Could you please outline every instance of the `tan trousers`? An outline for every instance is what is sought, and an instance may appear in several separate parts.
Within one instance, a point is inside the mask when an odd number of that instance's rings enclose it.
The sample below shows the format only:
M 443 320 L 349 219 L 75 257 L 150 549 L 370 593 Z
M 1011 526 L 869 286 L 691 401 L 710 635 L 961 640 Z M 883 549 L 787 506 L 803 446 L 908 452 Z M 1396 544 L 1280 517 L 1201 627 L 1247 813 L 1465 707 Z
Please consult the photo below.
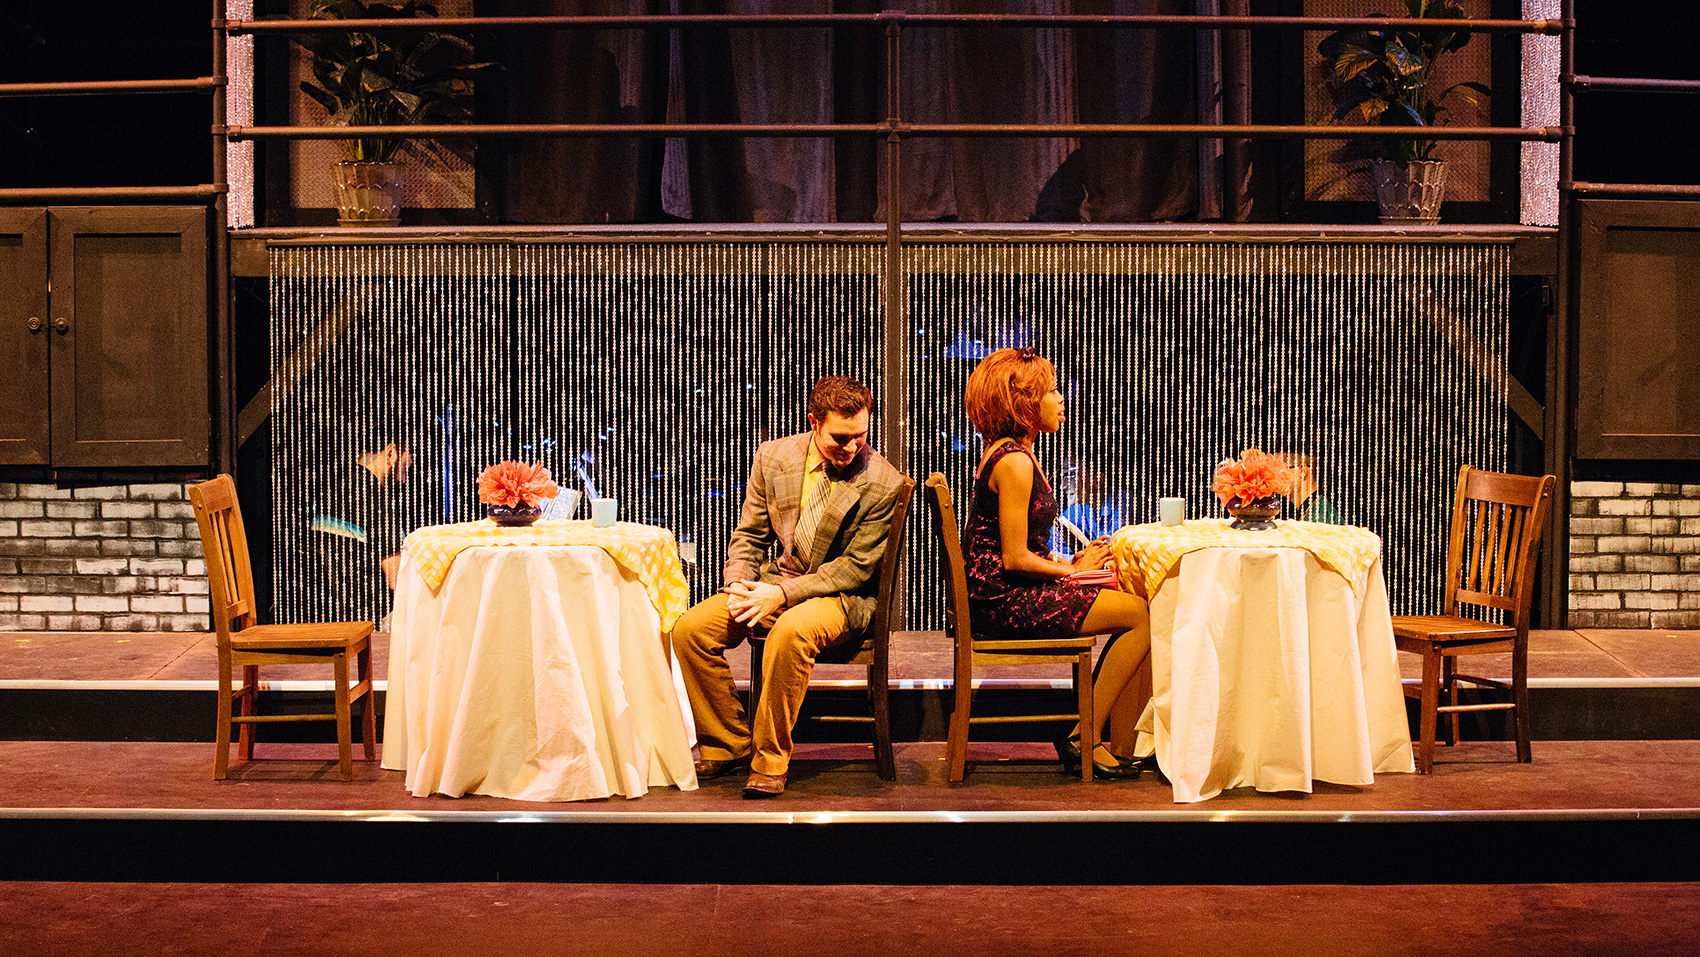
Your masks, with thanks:
M 751 627 L 733 622 L 727 609 L 727 596 L 721 592 L 695 605 L 677 620 L 672 633 L 673 646 L 680 664 L 698 733 L 701 758 L 722 760 L 751 755 L 751 771 L 774 775 L 786 773 L 793 746 L 792 733 L 819 650 L 845 641 L 848 622 L 838 597 L 811 598 Z M 725 652 L 753 636 L 765 638 L 762 698 L 756 703 L 753 729 L 733 682 Z

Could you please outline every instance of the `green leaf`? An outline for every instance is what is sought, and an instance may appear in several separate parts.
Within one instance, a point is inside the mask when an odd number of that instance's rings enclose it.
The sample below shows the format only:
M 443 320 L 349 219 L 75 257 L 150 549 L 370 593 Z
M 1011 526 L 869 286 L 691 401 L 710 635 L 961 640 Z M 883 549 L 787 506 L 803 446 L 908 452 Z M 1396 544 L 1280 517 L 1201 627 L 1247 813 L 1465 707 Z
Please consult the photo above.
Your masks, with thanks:
M 1341 83 L 1349 83 L 1367 70 L 1373 69 L 1381 62 L 1381 58 L 1375 52 L 1359 47 L 1348 47 L 1341 50 L 1340 54 L 1331 62 L 1334 75 Z
M 1475 105 L 1479 105 L 1484 98 L 1491 96 L 1491 91 L 1486 85 L 1476 81 L 1464 81 L 1449 88 L 1442 97 L 1456 95 Z
M 1333 118 L 1340 121 L 1368 102 L 1380 102 L 1374 91 L 1367 84 L 1355 83 L 1338 90 L 1334 98 L 1334 107 Z
M 397 90 L 394 94 L 394 98 L 401 108 L 404 114 L 410 118 L 420 110 L 424 100 L 419 96 Z
M 1409 76 L 1421 72 L 1426 66 L 1426 59 L 1419 53 L 1414 53 L 1396 37 L 1388 42 L 1384 59 L 1394 76 Z
M 1363 101 L 1360 106 L 1365 118 L 1365 125 L 1377 125 L 1378 118 L 1386 111 L 1388 104 L 1386 100 L 1377 98 Z
M 1406 103 L 1390 103 L 1381 115 L 1381 125 L 1392 126 L 1424 126 L 1429 125 L 1419 113 Z
M 334 95 L 303 80 L 300 84 L 300 89 L 316 101 L 330 114 L 336 114 L 339 109 L 339 102 Z

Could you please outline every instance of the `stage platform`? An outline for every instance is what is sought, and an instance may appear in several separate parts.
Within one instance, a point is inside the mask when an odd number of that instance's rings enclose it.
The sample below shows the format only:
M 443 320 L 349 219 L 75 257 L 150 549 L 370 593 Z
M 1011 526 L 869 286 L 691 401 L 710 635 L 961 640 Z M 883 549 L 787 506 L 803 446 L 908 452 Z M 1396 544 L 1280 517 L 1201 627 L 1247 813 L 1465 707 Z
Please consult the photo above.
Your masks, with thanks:
M 352 785 L 336 780 L 332 742 L 262 742 L 263 761 L 237 765 L 225 783 L 211 780 L 210 730 L 212 638 L 192 635 L 5 635 L 0 660 L 0 765 L 10 770 L 0 798 L 0 878 L 16 881 L 565 881 L 589 883 L 1134 885 L 1155 884 L 1394 884 L 1700 880 L 1700 734 L 1637 734 L 1638 727 L 1678 730 L 1697 719 L 1689 696 L 1700 692 L 1700 634 L 1542 631 L 1531 655 L 1537 724 L 1571 692 L 1586 705 L 1636 693 L 1655 697 L 1592 709 L 1592 717 L 1564 719 L 1602 731 L 1600 714 L 1647 711 L 1645 700 L 1664 700 L 1683 714 L 1645 715 L 1609 734 L 1538 740 L 1533 764 L 1517 764 L 1509 741 L 1469 741 L 1442 751 L 1434 776 L 1384 775 L 1367 788 L 1318 784 L 1314 794 L 1231 791 L 1202 804 L 1178 805 L 1158 777 L 1087 785 L 1061 774 L 1047 745 L 1001 741 L 976 742 L 968 781 L 945 782 L 942 734 L 899 743 L 897 782 L 877 780 L 866 744 L 817 740 L 800 743 L 788 793 L 773 802 L 742 801 L 739 777 L 710 781 L 693 793 L 658 788 L 642 798 L 563 804 L 410 796 L 400 773 L 359 761 Z M 937 633 L 903 633 L 895 673 L 921 731 L 948 694 L 948 649 Z M 29 709 L 110 711 L 97 721 L 134 731 L 175 697 L 202 731 L 186 740 L 145 740 L 141 734 L 50 738 L 33 732 L 58 721 Z M 1064 678 L 1030 673 L 989 686 L 982 694 L 1047 693 Z M 1495 853 L 1470 852 L 1467 877 L 1457 876 L 1458 854 L 1420 851 L 1452 843 Z M 816 695 L 853 694 L 825 667 Z M 743 850 L 756 845 L 778 850 L 757 868 Z M 341 846 L 374 850 L 351 863 L 329 852 Z
M 210 741 L 217 657 L 215 636 L 195 633 L 0 633 L 0 740 Z M 1539 740 L 1700 740 L 1700 631 L 1548 630 L 1531 634 L 1530 677 L 1534 737 Z M 900 741 L 943 741 L 951 697 L 951 648 L 942 632 L 896 632 L 893 641 L 893 735 Z M 801 741 L 865 740 L 865 728 L 830 720 L 834 716 L 865 714 L 865 668 L 819 665 L 796 737 Z M 1068 682 L 1067 667 L 990 669 L 980 683 L 992 710 L 1003 697 L 1050 695 L 1062 701 Z M 276 706 L 289 708 L 291 694 L 329 690 L 328 669 L 292 671 L 279 667 L 263 671 L 262 681 L 282 692 Z M 387 671 L 387 634 L 374 635 L 374 670 L 381 707 Z M 1470 665 L 1489 677 L 1509 675 L 1509 655 L 1473 658 Z M 1465 737 L 1500 737 L 1497 713 L 1466 722 Z M 325 738 L 329 726 L 314 723 L 262 729 L 261 733 L 306 735 L 308 740 Z M 739 649 L 728 656 L 741 686 L 748 671 L 746 654 Z M 1420 675 L 1416 656 L 1400 655 L 1406 678 Z
M 360 761 L 352 785 L 335 777 L 334 744 L 275 744 L 262 750 L 270 759 L 237 766 L 225 783 L 211 780 L 209 747 L 184 743 L 0 742 L 0 764 L 11 770 L 0 812 L 0 879 L 64 881 L 275 882 L 567 881 L 588 883 L 777 884 L 1417 884 L 1700 880 L 1700 742 L 1541 742 L 1531 764 L 1516 764 L 1508 744 L 1474 741 L 1446 751 L 1432 776 L 1385 775 L 1363 788 L 1317 784 L 1315 794 L 1232 791 L 1202 804 L 1177 805 L 1159 778 L 1085 784 L 1061 774 L 1042 746 L 987 743 L 964 783 L 946 783 L 942 743 L 901 744 L 898 781 L 881 782 L 862 745 L 799 745 L 788 792 L 776 801 L 741 800 L 741 777 L 710 781 L 695 792 L 656 788 L 643 798 L 547 805 L 490 798 L 412 797 L 403 788 L 403 774 Z M 759 846 L 774 852 L 757 868 L 742 849 Z

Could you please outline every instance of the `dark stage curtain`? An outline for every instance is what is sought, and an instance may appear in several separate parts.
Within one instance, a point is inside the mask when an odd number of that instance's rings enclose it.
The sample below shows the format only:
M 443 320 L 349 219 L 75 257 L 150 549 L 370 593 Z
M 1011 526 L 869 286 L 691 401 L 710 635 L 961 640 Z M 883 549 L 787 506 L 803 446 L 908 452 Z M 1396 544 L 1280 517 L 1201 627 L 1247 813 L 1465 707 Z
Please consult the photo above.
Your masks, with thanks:
M 693 29 L 673 31 L 530 31 L 502 38 L 503 108 L 507 122 L 855 123 L 886 117 L 884 30 L 863 27 L 842 29 Z M 901 114 L 912 122 L 1021 123 L 1159 123 L 1246 122 L 1249 45 L 1244 31 L 977 28 L 903 30 Z M 863 222 L 884 220 L 881 142 L 872 138 L 800 139 L 701 137 L 664 140 L 559 139 L 512 141 L 503 166 L 506 219 L 517 222 Z M 903 144 L 903 218 L 910 221 L 1111 222 L 1245 219 L 1250 165 L 1243 144 L 1184 139 L 912 138 Z M 918 13 L 1246 13 L 1247 0 L 726 0 L 508 0 L 479 6 L 506 15 L 876 12 L 887 5 Z

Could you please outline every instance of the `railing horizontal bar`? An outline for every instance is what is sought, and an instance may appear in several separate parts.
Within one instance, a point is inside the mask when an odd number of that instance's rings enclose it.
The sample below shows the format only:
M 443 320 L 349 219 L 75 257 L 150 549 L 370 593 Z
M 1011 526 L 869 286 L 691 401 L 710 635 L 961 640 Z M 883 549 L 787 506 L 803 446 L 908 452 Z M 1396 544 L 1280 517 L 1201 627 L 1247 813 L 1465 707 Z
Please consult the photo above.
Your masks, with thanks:
M 293 126 L 227 127 L 231 139 L 292 138 L 310 139 L 405 138 L 629 136 L 645 137 L 699 135 L 727 135 L 817 137 L 868 135 L 886 135 L 891 130 L 884 124 L 489 124 L 456 124 L 450 125 L 382 126 Z
M 19 203 L 82 201 L 118 202 L 129 200 L 148 202 L 163 199 L 210 199 L 227 191 L 227 187 L 210 184 L 187 186 L 89 187 L 8 188 L 0 189 L 0 204 Z
M 908 222 L 902 228 L 905 243 L 956 243 L 966 239 L 999 241 L 1100 242 L 1107 237 L 1249 244 L 1272 242 L 1372 242 L 1396 235 L 1398 242 L 1469 242 L 1475 244 L 1509 244 L 1552 237 L 1554 228 L 1504 224 L 1457 224 L 1391 227 L 1371 224 L 1095 223 L 995 223 L 989 224 Z M 323 226 L 257 227 L 231 230 L 232 239 L 294 245 L 341 244 L 353 237 L 380 235 L 387 242 L 515 242 L 628 243 L 634 241 L 676 244 L 731 242 L 837 242 L 860 244 L 882 242 L 888 226 L 884 223 L 776 224 L 691 222 L 666 224 L 644 223 L 603 224 L 414 226 L 386 227 Z
M 1598 196 L 1603 195 L 1647 195 L 1700 196 L 1700 185 L 1623 184 L 1601 183 L 1574 181 L 1560 184 L 1560 188 L 1577 194 Z
M 1575 89 L 1596 92 L 1625 91 L 1648 91 L 1700 93 L 1700 80 L 1603 77 L 1578 75 L 1570 78 L 1569 82 Z
M 1039 28 L 1133 28 L 1249 29 L 1274 28 L 1311 30 L 1362 29 L 1440 29 L 1518 32 L 1557 35 L 1563 28 L 1560 20 L 1435 19 L 1346 17 L 1207 16 L 1199 15 L 1132 15 L 912 14 L 896 11 L 867 14 L 775 14 L 474 17 L 322 20 L 230 20 L 224 25 L 231 34 L 411 30 L 564 29 L 781 28 L 815 27 L 820 28 L 894 24 L 923 27 L 1005 26 Z
M 312 139 L 339 139 L 628 136 L 632 137 L 723 136 L 802 138 L 899 135 L 909 137 L 1089 137 L 1094 136 L 1239 138 L 1398 139 L 1468 140 L 1473 139 L 1502 139 L 1557 142 L 1561 136 L 1560 128 L 1259 125 L 1158 124 L 875 124 L 483 124 L 392 126 L 280 126 L 228 127 L 226 131 L 232 140 L 279 138 Z
M 225 84 L 223 77 L 199 77 L 191 78 L 148 80 L 71 81 L 0 84 L 0 97 L 18 97 L 123 93 L 148 93 L 190 91 L 211 91 Z
M 1140 137 L 1193 136 L 1206 138 L 1429 139 L 1441 140 L 1506 139 L 1556 142 L 1562 137 L 1559 128 L 1374 126 L 1164 124 L 905 124 L 896 131 L 905 136 L 1129 136 Z

